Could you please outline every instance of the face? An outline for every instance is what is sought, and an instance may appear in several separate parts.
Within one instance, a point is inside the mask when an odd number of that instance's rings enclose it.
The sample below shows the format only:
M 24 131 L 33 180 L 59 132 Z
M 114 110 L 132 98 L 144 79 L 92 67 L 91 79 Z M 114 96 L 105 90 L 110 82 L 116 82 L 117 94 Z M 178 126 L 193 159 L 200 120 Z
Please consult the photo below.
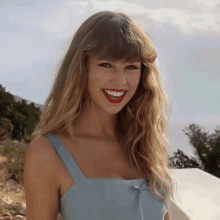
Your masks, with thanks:
M 91 103 L 95 106 L 102 109 L 107 112 L 111 114 L 116 114 L 128 103 L 135 93 L 137 89 L 140 80 L 141 72 L 141 62 L 127 62 L 123 59 L 124 60 L 114 62 L 107 60 L 98 60 L 92 57 L 88 59 L 88 85 L 87 90 L 91 99 Z M 115 95 L 123 95 L 122 93 L 113 93 L 108 95 L 104 93 L 103 88 L 107 92 L 106 90 L 125 90 L 124 96 L 120 99 L 116 98 Z

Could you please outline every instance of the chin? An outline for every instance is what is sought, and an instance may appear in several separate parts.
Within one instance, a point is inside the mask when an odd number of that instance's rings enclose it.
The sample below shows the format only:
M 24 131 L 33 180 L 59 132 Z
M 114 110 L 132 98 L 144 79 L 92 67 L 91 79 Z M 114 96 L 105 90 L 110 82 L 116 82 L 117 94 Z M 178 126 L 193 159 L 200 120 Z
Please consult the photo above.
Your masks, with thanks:
M 122 109 L 124 106 L 123 107 L 119 108 L 121 107 L 116 108 L 118 107 L 111 107 L 110 109 L 110 107 L 106 109 L 105 108 L 106 113 L 108 113 L 114 115 L 118 114 Z

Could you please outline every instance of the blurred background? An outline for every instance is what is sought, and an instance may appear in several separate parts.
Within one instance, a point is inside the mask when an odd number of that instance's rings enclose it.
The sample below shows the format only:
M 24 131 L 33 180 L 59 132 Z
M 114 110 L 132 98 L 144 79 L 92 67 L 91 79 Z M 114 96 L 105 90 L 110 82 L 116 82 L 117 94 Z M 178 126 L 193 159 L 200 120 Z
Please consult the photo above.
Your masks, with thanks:
M 108 10 L 125 12 L 139 22 L 152 39 L 156 46 L 158 54 L 157 64 L 160 69 L 164 87 L 170 96 L 172 109 L 168 132 L 170 143 L 168 151 L 171 157 L 178 148 L 189 156 L 195 156 L 188 136 L 182 131 L 192 123 L 202 126 L 203 130 L 212 133 L 220 123 L 220 104 L 219 100 L 220 94 L 220 65 L 219 61 L 220 47 L 220 0 L 197 0 L 175 1 L 150 0 L 146 1 L 137 0 L 115 1 L 70 1 L 65 0 L 61 1 L 43 0 L 32 1 L 24 0 L 15 1 L 11 0 L 0 1 L 0 56 L 1 60 L 0 71 L 0 83 L 8 93 L 12 94 L 17 102 L 23 99 L 29 104 L 33 102 L 35 106 L 43 110 L 43 106 L 50 90 L 61 60 L 65 54 L 76 31 L 83 21 L 96 12 L 104 10 Z

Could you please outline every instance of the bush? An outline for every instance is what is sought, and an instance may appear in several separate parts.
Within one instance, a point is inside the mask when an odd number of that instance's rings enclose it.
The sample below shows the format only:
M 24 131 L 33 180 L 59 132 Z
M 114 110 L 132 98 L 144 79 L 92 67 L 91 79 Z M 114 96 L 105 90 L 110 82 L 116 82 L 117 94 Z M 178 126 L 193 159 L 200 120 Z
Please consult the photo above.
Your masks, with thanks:
M 8 137 L 10 138 L 12 134 L 13 128 L 14 130 L 14 125 L 10 122 L 12 121 L 6 118 L 1 118 L 0 123 L 0 140 L 4 140 Z
M 11 142 L 10 144 L 6 144 L 1 147 L 0 152 L 1 155 L 6 157 L 7 159 L 6 170 L 6 174 L 5 178 L 6 182 L 10 180 L 11 179 L 15 181 L 19 184 L 23 185 L 24 181 L 23 180 L 23 175 L 25 160 L 25 156 L 27 148 L 27 144 L 26 146 L 23 142 L 21 145 L 21 142 L 17 143 L 15 143 Z

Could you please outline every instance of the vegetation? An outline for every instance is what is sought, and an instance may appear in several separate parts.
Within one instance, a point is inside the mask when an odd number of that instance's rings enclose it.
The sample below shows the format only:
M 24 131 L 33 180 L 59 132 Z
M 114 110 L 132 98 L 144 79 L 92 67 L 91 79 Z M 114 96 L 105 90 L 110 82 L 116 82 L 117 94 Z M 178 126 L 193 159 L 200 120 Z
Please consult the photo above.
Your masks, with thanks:
M 0 155 L 7 158 L 7 162 L 0 165 L 0 171 L 5 169 L 6 173 L 5 178 L 6 182 L 12 179 L 23 186 L 23 173 L 25 161 L 25 152 L 31 140 L 31 135 L 41 115 L 39 108 L 35 108 L 33 102 L 29 105 L 24 101 L 17 103 L 14 100 L 13 95 L 4 91 L 6 90 L 0 85 Z M 189 143 L 194 147 L 194 153 L 198 158 L 192 157 L 190 158 L 180 150 L 174 153 L 173 157 L 169 158 L 171 167 L 175 169 L 188 168 L 198 168 L 215 176 L 220 178 L 220 127 L 217 127 L 214 134 L 209 135 L 207 132 L 202 132 L 202 127 L 192 124 L 185 130 L 183 130 L 189 138 Z
M 27 104 L 26 100 L 22 100 L 22 102 L 15 102 L 14 96 L 8 92 L 5 91 L 5 87 L 4 89 L 0 83 L 0 120 L 3 124 L 2 119 L 6 120 L 10 120 L 10 121 L 13 126 L 13 130 L 11 134 L 8 135 L 14 140 L 16 140 L 21 141 L 23 138 L 26 144 L 29 141 L 27 136 L 31 136 L 32 132 L 34 129 L 36 124 L 39 120 L 41 113 L 40 108 L 35 107 L 33 102 L 29 104 Z M 1 141 L 1 136 L 0 139 Z
M 209 135 L 208 132 L 202 131 L 202 126 L 199 126 L 195 124 L 191 124 L 186 130 L 182 129 L 189 138 L 189 142 L 193 147 L 194 154 L 197 156 L 197 159 L 194 157 L 189 158 L 188 156 L 184 154 L 181 150 L 178 149 L 178 152 L 174 152 L 174 156 L 170 158 L 170 166 L 175 169 L 186 168 L 198 168 L 202 170 L 219 178 L 220 178 L 220 127 L 217 126 L 217 128 L 213 134 Z
M 41 113 L 39 108 L 35 108 L 34 103 L 30 103 L 30 105 L 24 100 L 20 103 L 15 102 L 14 96 L 5 90 L 0 83 L 0 155 L 1 159 L 0 164 L 0 183 L 4 186 L 9 180 L 13 180 L 19 185 L 23 186 L 23 173 L 25 161 L 25 155 L 27 147 L 31 140 L 31 135 L 34 128 L 40 117 Z M 4 213 L 6 211 L 13 212 L 17 214 L 24 215 L 21 210 L 21 206 L 17 204 L 3 205 L 1 200 L 0 209 L 0 213 Z

